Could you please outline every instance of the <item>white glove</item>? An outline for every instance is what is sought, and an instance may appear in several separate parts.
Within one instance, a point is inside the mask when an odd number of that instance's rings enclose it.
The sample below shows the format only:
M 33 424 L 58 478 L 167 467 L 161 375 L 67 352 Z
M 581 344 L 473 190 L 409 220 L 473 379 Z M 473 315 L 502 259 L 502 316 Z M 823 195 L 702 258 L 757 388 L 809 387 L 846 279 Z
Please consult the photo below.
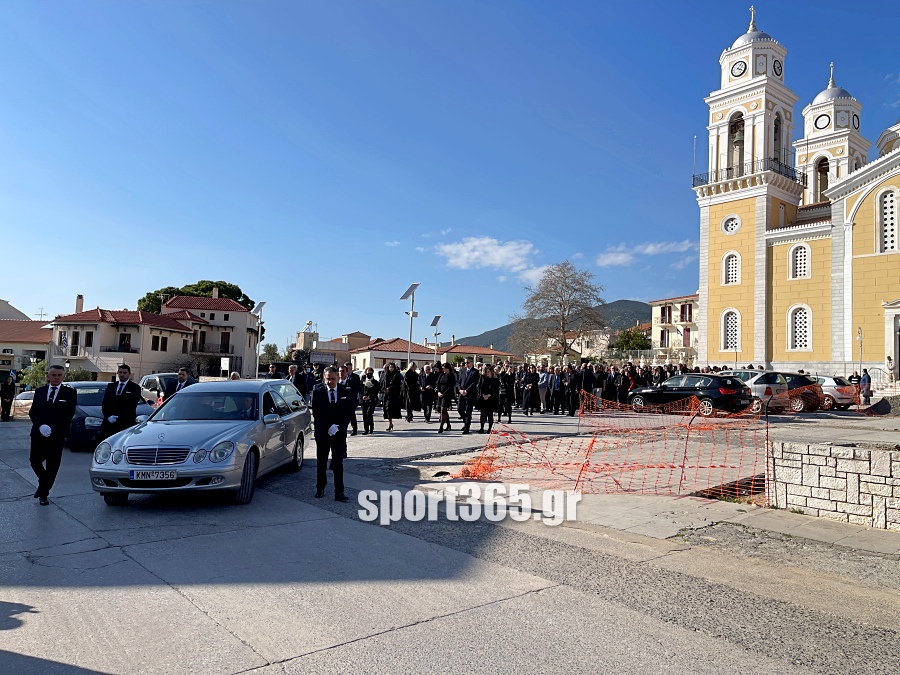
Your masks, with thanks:
M 118 420 L 117 416 L 113 415 L 107 418 L 110 423 L 114 423 Z
M 45 437 L 49 437 L 50 436 L 52 432 L 51 428 L 47 425 L 41 425 L 39 428 L 40 433 Z
M 338 433 L 339 429 L 338 425 L 334 424 L 329 427 L 328 432 L 328 436 L 332 436 Z

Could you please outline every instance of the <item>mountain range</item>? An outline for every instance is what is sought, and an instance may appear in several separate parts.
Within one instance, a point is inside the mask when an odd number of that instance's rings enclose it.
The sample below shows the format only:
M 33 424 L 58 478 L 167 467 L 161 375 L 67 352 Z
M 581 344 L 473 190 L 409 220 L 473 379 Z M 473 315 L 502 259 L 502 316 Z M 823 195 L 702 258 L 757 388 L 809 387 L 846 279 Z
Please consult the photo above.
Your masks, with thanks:
M 631 327 L 638 323 L 645 323 L 651 321 L 651 309 L 649 305 L 642 302 L 630 300 L 617 300 L 606 304 L 601 308 L 607 325 L 611 330 L 620 330 Z M 456 344 L 489 347 L 502 351 L 508 351 L 508 341 L 513 329 L 514 324 L 510 323 L 474 336 L 464 337 L 456 339 Z

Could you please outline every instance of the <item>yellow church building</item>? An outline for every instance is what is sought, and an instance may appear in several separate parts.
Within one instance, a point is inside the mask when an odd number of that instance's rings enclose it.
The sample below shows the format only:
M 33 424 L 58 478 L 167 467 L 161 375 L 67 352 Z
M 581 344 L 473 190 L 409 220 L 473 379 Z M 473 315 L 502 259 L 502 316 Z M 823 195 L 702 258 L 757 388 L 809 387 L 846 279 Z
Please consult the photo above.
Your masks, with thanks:
M 859 368 L 861 347 L 862 367 L 884 369 L 888 356 L 896 369 L 900 344 L 900 244 L 897 213 L 900 200 L 900 122 L 884 131 L 876 142 L 879 158 L 868 161 L 869 142 L 860 133 L 861 102 L 835 83 L 833 67 L 827 87 L 803 109 L 799 121 L 793 116 L 798 97 L 784 82 L 788 72 L 785 46 L 757 28 L 752 11 L 749 29 L 720 55 L 721 86 L 704 100 L 709 105 L 709 173 L 692 176 L 700 211 L 699 362 L 715 365 L 752 363 L 778 369 L 844 374 Z M 795 124 L 801 137 L 793 141 Z

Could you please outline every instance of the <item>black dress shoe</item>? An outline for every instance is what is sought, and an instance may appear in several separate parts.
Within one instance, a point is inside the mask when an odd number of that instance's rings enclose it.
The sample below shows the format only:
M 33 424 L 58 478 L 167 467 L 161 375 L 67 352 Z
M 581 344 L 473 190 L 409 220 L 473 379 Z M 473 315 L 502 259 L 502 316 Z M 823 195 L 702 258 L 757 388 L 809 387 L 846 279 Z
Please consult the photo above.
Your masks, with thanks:
M 355 430 L 353 430 L 350 435 L 353 436 L 357 435 L 357 431 Z
M 41 495 L 39 491 L 36 491 L 33 496 L 33 498 L 40 498 Z
M 40 505 L 45 506 L 45 505 L 49 505 L 50 503 L 47 497 L 41 496 L 39 500 Z
M 319 499 L 324 497 L 324 490 L 317 490 L 315 493 L 315 498 Z
M 349 498 L 343 493 L 336 493 L 335 496 L 335 501 L 342 502 L 348 502 Z

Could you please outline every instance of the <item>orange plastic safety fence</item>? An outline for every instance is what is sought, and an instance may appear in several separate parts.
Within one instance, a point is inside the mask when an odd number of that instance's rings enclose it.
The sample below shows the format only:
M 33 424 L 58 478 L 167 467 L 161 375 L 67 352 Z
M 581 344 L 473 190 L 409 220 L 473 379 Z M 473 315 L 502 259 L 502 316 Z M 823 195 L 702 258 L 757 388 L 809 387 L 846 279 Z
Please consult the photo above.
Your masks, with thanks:
M 496 425 L 478 457 L 468 460 L 454 478 L 526 483 L 535 489 L 565 489 L 589 493 L 622 493 L 743 497 L 753 493 L 763 493 L 766 469 L 767 423 L 756 415 L 700 416 L 697 398 L 662 406 L 647 406 L 638 410 L 584 394 L 580 416 L 580 434 L 574 437 L 533 439 L 509 425 Z

